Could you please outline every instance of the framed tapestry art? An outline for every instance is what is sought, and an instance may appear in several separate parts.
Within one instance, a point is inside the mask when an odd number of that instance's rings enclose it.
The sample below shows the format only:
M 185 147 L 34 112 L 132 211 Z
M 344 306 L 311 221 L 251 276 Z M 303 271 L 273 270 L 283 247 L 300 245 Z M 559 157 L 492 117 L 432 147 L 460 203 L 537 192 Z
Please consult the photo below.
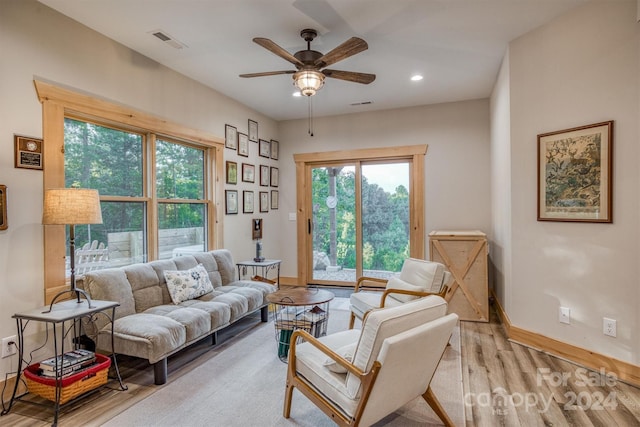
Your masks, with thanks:
M 612 223 L 612 210 L 613 120 L 575 128 L 538 135 L 538 221 L 597 222 Z

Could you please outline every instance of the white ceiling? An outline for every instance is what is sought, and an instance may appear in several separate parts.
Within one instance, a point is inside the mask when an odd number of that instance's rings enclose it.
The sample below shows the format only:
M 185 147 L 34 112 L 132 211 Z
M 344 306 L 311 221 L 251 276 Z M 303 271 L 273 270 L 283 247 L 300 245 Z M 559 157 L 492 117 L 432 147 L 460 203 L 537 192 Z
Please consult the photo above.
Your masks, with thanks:
M 325 53 L 355 35 L 368 41 L 369 49 L 329 67 L 334 69 L 372 73 L 378 78 L 368 86 L 329 78 L 313 100 L 314 116 L 321 116 L 413 106 L 489 97 L 508 42 L 586 1 L 580 0 L 85 0 L 38 0 L 43 3 L 122 44 L 210 87 L 276 120 L 307 118 L 308 107 L 306 98 L 294 98 L 291 74 L 247 79 L 239 78 L 238 74 L 293 69 L 292 65 L 251 41 L 255 37 L 269 38 L 292 54 L 307 47 L 299 32 L 306 28 L 316 29 L 319 34 L 311 48 Z M 184 49 L 174 49 L 150 34 L 159 29 L 186 45 Z M 408 79 L 416 72 L 425 75 L 421 82 L 412 82 Z M 370 101 L 370 105 L 350 105 Z

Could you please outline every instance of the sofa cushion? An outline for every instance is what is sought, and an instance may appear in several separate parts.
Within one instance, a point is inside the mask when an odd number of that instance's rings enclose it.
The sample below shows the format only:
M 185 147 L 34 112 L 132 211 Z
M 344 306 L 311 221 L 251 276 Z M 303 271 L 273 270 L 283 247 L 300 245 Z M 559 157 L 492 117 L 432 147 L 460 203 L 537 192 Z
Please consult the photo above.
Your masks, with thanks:
M 372 309 L 380 307 L 380 303 L 383 293 L 374 291 L 359 291 L 351 294 L 350 299 L 351 310 L 357 314 L 358 318 L 362 319 L 365 313 Z M 392 307 L 403 304 L 398 300 L 388 297 L 385 302 L 385 307 Z
M 222 280 L 221 276 L 216 259 L 214 257 L 211 252 L 205 252 L 201 253 L 196 253 L 192 255 L 198 263 L 202 264 L 209 274 L 209 278 L 214 288 L 222 286 Z
M 111 301 L 116 301 L 120 303 L 115 312 L 116 319 L 136 313 L 136 311 L 133 294 L 125 273 L 122 269 L 115 268 L 111 269 L 96 270 L 85 273 L 82 287 L 88 292 L 92 299 Z M 107 316 L 94 316 L 94 322 L 87 322 L 86 326 L 90 328 L 89 333 L 94 333 L 100 330 L 110 322 Z
M 136 264 L 122 267 L 126 274 L 129 282 L 131 286 L 135 302 L 136 312 L 140 313 L 151 307 L 171 303 L 171 299 L 165 285 L 161 285 L 161 279 L 158 275 L 158 264 L 171 265 L 176 266 L 169 260 L 155 261 L 150 263 Z
M 387 281 L 386 289 L 394 289 L 410 291 L 421 292 L 427 291 L 422 287 L 416 286 L 406 282 L 401 279 L 396 277 L 392 277 Z M 417 298 L 419 296 L 396 293 L 390 293 L 387 298 L 393 298 L 401 302 L 408 302 Z M 385 306 L 387 305 L 388 301 L 385 301 Z
M 136 313 L 117 319 L 114 323 L 114 353 L 123 354 L 148 359 L 149 363 L 155 363 L 186 344 L 186 328 L 177 321 L 165 316 L 146 313 Z M 98 348 L 111 349 L 110 324 L 100 331 L 98 338 Z
M 213 287 L 209 279 L 208 273 L 201 264 L 187 270 L 166 270 L 163 272 L 169 293 L 174 304 L 179 304 L 184 301 L 197 298 L 205 294 L 213 291 Z
M 226 249 L 218 249 L 210 252 L 215 259 L 217 263 L 219 273 L 221 277 L 221 285 L 228 285 L 236 280 L 236 267 L 234 263 L 233 258 L 230 251 Z
M 145 313 L 165 316 L 178 322 L 185 327 L 186 333 L 186 342 L 188 343 L 207 335 L 211 329 L 211 318 L 206 311 L 200 310 L 194 308 L 184 307 L 173 305 L 161 305 L 146 310 Z
M 353 341 L 355 342 L 350 343 L 335 350 L 336 353 L 348 361 L 351 362 L 357 346 L 357 341 Z M 341 365 L 331 358 L 327 358 L 324 364 L 331 372 L 346 374 L 348 370 Z

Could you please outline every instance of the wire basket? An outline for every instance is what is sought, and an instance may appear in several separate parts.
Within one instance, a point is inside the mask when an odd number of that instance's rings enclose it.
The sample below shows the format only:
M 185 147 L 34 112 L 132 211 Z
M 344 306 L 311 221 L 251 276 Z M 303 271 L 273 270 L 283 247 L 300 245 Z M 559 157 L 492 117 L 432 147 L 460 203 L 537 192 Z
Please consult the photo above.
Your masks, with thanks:
M 59 403 L 63 404 L 86 392 L 87 392 L 107 383 L 109 368 L 112 360 L 108 357 L 100 354 L 96 354 L 96 363 L 69 376 L 58 380 L 60 383 L 60 399 Z M 27 367 L 24 372 L 25 381 L 27 385 L 29 393 L 35 394 L 51 401 L 56 401 L 56 379 L 45 377 L 38 375 L 39 363 L 36 363 Z
M 287 361 L 291 338 L 294 330 L 301 329 L 309 333 L 315 337 L 326 335 L 328 320 L 328 313 L 325 308 L 320 308 L 323 304 L 310 306 L 286 306 L 276 311 L 274 321 L 276 333 L 276 339 L 278 342 L 278 356 L 283 361 Z

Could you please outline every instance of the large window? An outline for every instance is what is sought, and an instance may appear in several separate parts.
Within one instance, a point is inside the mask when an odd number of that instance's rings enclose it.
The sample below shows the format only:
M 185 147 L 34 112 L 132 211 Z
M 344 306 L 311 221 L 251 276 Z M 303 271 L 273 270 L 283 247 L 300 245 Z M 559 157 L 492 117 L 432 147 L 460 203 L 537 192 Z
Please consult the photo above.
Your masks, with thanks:
M 45 151 L 44 188 L 75 187 L 98 189 L 100 196 L 104 224 L 76 225 L 76 249 L 83 252 L 76 255 L 76 268 L 79 275 L 88 270 L 156 260 L 223 246 L 222 235 L 222 218 L 217 215 L 223 179 L 222 156 L 223 142 L 220 138 L 102 100 L 36 81 L 38 96 L 43 105 L 43 135 L 47 145 Z M 47 302 L 58 292 L 67 287 L 68 269 L 68 226 L 48 226 L 44 228 L 45 246 L 45 298 Z M 99 253 L 99 257 L 91 258 L 90 253 Z
M 83 252 L 78 264 L 78 274 L 87 270 L 118 266 L 155 259 L 169 258 L 177 254 L 205 250 L 207 233 L 205 195 L 205 148 L 145 136 L 137 132 L 118 129 L 72 118 L 65 118 L 65 154 L 64 158 L 65 186 L 98 189 L 102 199 L 103 224 L 78 226 L 76 234 L 76 246 Z M 155 186 L 155 191 L 145 184 L 145 169 Z M 147 144 L 156 155 L 145 156 Z M 152 205 L 157 205 L 157 215 L 153 215 Z M 155 234 L 158 238 L 150 239 L 150 234 Z M 158 246 L 151 244 L 155 240 Z

